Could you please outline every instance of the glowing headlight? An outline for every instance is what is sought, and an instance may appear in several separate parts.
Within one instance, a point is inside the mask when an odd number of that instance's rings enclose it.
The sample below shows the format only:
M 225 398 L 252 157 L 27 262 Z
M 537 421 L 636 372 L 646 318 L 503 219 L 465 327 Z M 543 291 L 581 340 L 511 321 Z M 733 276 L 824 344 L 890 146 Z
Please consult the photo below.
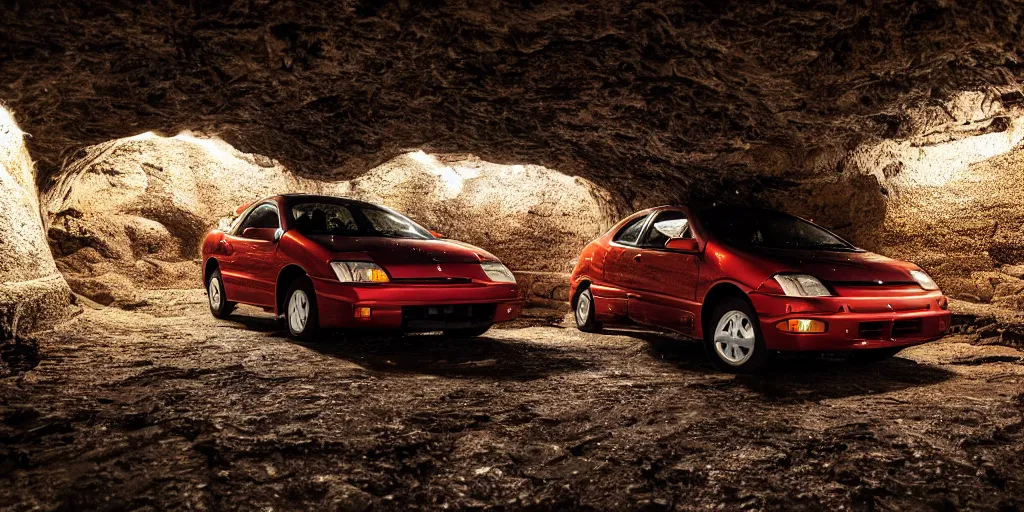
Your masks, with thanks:
M 514 275 L 506 266 L 499 262 L 492 261 L 490 262 L 482 262 L 481 265 L 485 273 L 490 280 L 495 282 L 512 283 L 516 282 Z
M 792 319 L 779 322 L 775 326 L 779 331 L 798 333 L 822 333 L 827 332 L 827 323 L 814 319 Z
M 369 283 L 380 283 L 389 282 L 389 278 L 386 272 L 379 266 L 373 263 L 367 262 L 331 262 L 331 266 L 340 282 Z
M 781 274 L 774 276 L 775 281 L 779 284 L 787 296 L 815 297 L 822 296 L 831 296 L 829 290 L 816 278 L 812 276 L 803 274 Z
M 929 290 L 930 291 L 939 289 L 938 285 L 925 272 L 917 270 L 911 270 L 909 273 L 914 280 L 925 290 Z

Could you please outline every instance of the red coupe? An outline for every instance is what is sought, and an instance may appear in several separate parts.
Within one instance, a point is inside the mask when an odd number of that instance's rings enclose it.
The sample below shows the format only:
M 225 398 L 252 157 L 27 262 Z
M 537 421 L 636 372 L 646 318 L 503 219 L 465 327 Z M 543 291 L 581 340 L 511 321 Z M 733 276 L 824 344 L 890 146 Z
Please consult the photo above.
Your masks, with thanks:
M 932 279 L 917 266 L 864 251 L 823 228 L 795 216 L 764 209 L 715 207 L 700 212 L 680 207 L 658 207 L 631 215 L 584 249 L 573 272 L 570 284 L 573 310 L 578 328 L 589 333 L 599 330 L 602 324 L 642 324 L 667 329 L 704 340 L 709 357 L 722 369 L 733 371 L 757 369 L 773 351 L 856 351 L 861 358 L 878 359 L 895 355 L 900 349 L 939 338 L 951 322 L 947 299 Z
M 221 319 L 229 314 L 237 303 L 254 305 L 284 316 L 292 338 L 309 339 L 321 328 L 373 328 L 412 331 L 443 331 L 450 336 L 473 337 L 484 333 L 495 323 L 514 319 L 522 312 L 514 275 L 493 255 L 474 246 L 442 238 L 391 209 L 343 198 L 309 195 L 280 195 L 243 207 L 229 229 L 212 231 L 206 237 L 202 247 L 204 278 L 212 314 Z

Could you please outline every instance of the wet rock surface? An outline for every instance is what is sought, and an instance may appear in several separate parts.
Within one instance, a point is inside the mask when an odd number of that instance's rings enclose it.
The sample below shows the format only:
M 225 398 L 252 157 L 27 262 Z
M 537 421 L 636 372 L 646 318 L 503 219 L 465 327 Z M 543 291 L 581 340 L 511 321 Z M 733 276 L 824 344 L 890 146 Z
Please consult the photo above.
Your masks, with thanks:
M 228 322 L 210 319 L 201 291 L 149 292 L 137 310 L 90 309 L 71 323 L 40 335 L 41 363 L 30 371 L 0 380 L 0 509 L 241 509 L 245 510 L 498 508 L 691 509 L 1015 509 L 1024 495 L 1024 372 L 1020 352 L 1006 347 L 970 345 L 960 336 L 910 350 L 879 364 L 856 364 L 833 357 L 787 359 L 763 376 L 732 376 L 711 371 L 698 344 L 660 334 L 620 331 L 591 336 L 558 326 L 512 325 L 473 341 L 455 341 L 432 335 L 385 338 L 334 337 L 303 345 L 284 340 L 275 321 L 246 308 Z

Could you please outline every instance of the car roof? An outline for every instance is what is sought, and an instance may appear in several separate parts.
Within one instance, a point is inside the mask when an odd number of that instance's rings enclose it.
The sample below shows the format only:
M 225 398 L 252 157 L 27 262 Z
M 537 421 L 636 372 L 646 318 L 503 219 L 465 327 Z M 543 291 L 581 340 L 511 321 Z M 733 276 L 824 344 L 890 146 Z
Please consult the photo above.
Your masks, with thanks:
M 717 211 L 758 212 L 778 213 L 790 216 L 801 218 L 801 217 L 779 209 L 761 206 L 757 206 L 734 204 L 710 204 L 712 205 L 695 206 L 673 205 L 663 205 L 649 208 L 636 213 L 652 213 L 667 210 L 681 210 L 689 212 L 692 214 L 699 214 Z
M 288 202 L 297 202 L 294 200 L 321 200 L 333 202 L 347 203 L 364 205 L 368 205 L 380 208 L 380 206 L 369 202 L 351 198 L 319 194 L 299 193 L 288 193 L 284 194 L 280 194 L 266 198 L 263 201 L 278 198 L 289 200 Z

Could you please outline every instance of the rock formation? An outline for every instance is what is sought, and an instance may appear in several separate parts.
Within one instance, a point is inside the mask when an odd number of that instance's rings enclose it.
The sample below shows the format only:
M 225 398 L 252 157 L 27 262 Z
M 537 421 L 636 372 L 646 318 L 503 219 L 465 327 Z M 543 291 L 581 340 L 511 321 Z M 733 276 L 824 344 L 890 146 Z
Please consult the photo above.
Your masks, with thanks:
M 23 142 L 24 134 L 18 126 L 9 111 L 0 105 L 0 320 L 4 325 L 0 330 L 10 334 L 42 328 L 67 317 L 73 312 L 68 285 L 58 272 L 48 247 L 42 224 L 35 185 L 33 163 Z

